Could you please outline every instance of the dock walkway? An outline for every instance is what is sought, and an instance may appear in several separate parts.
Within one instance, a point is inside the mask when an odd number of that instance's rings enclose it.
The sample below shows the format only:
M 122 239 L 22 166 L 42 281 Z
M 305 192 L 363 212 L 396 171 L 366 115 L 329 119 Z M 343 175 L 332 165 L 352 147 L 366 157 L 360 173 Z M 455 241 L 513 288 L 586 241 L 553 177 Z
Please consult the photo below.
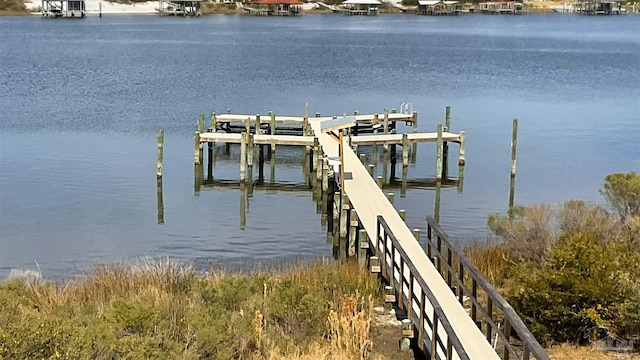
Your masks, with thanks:
M 345 191 L 351 204 L 357 212 L 359 220 L 370 237 L 377 233 L 378 226 L 377 219 L 379 215 L 383 217 L 422 277 L 428 279 L 430 288 L 455 331 L 456 335 L 469 359 L 499 359 L 498 355 L 484 338 L 482 333 L 459 303 L 449 287 L 428 258 L 401 217 L 370 175 L 355 153 L 349 148 L 348 139 L 344 139 L 343 153 L 345 172 L 351 173 L 349 179 L 345 178 Z M 339 145 L 331 136 L 320 132 L 320 121 L 312 119 L 310 123 L 321 144 L 326 155 L 330 157 L 339 156 Z M 419 294 L 418 287 L 416 286 L 413 291 Z M 438 335 L 446 340 L 446 335 Z M 431 312 L 425 306 L 426 313 Z M 408 278 L 406 273 L 401 276 Z M 433 312 L 433 303 L 430 310 Z M 374 247 L 377 242 L 373 241 Z

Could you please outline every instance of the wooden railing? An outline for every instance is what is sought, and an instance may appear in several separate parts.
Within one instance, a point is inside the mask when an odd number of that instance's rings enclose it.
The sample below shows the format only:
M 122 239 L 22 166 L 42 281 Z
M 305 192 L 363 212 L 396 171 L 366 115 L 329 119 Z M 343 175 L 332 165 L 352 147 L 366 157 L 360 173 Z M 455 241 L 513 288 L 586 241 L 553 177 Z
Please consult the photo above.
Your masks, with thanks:
M 533 358 L 540 360 L 549 358 L 542 347 L 534 337 L 511 306 L 496 290 L 463 253 L 453 245 L 448 236 L 432 217 L 426 217 L 427 229 L 426 250 L 427 254 L 463 306 L 470 307 L 470 316 L 483 332 L 488 340 L 505 360 L 512 358 L 527 360 Z
M 407 318 L 413 323 L 413 328 L 418 330 L 417 344 L 432 359 L 449 359 L 458 358 L 462 360 L 470 359 L 462 345 L 446 315 L 424 279 L 418 271 L 382 216 L 378 215 L 377 220 L 377 234 L 374 246 L 377 255 L 380 260 L 380 266 L 381 274 L 388 283 L 396 289 L 396 300 L 399 307 L 407 313 Z M 414 303 L 419 310 L 415 312 Z M 411 333 L 411 338 L 415 334 Z

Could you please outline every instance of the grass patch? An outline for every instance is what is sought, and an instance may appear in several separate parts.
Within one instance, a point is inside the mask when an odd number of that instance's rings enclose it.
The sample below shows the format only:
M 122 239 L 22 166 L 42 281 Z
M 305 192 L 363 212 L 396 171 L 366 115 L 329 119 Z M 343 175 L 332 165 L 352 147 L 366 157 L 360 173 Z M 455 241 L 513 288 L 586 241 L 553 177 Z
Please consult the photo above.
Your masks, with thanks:
M 356 359 L 369 357 L 371 349 L 368 340 L 373 304 L 382 302 L 377 277 L 350 264 L 326 263 L 300 264 L 274 272 L 237 273 L 220 270 L 203 275 L 195 272 L 193 268 L 167 261 L 125 265 L 109 265 L 96 268 L 80 281 L 61 283 L 44 282 L 37 278 L 6 280 L 0 287 L 0 358 L 52 358 L 75 359 L 82 358 L 103 359 L 120 358 L 137 359 L 160 358 L 185 359 Z

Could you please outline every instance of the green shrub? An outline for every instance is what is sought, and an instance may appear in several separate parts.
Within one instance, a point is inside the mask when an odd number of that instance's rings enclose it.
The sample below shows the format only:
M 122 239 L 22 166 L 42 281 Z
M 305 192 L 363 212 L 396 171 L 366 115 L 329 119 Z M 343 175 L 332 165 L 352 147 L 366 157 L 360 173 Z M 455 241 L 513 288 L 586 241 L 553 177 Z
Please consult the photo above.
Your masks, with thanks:
M 614 242 L 604 245 L 597 242 L 594 236 L 576 233 L 562 236 L 551 250 L 548 258 L 541 263 L 526 262 L 515 266 L 511 273 L 511 281 L 507 290 L 507 299 L 527 324 L 538 340 L 544 343 L 559 342 L 583 343 L 589 341 L 592 334 L 591 329 L 598 327 L 606 328 L 611 331 L 616 331 L 625 326 L 618 312 L 618 308 L 637 288 L 634 280 L 640 277 L 640 256 L 631 250 L 628 243 Z
M 605 177 L 605 182 L 600 192 L 613 210 L 616 211 L 624 222 L 634 216 L 640 216 L 640 175 L 634 172 L 616 173 L 610 174 Z

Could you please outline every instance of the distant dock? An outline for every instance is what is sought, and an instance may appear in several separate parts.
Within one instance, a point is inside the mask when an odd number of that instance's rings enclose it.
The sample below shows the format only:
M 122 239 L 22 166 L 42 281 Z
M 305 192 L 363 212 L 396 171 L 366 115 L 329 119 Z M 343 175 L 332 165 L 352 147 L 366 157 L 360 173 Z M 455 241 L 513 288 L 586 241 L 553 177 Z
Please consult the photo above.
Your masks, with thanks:
M 75 18 L 80 19 L 85 17 L 86 11 L 86 4 L 84 0 L 41 0 L 41 13 L 43 18 Z

